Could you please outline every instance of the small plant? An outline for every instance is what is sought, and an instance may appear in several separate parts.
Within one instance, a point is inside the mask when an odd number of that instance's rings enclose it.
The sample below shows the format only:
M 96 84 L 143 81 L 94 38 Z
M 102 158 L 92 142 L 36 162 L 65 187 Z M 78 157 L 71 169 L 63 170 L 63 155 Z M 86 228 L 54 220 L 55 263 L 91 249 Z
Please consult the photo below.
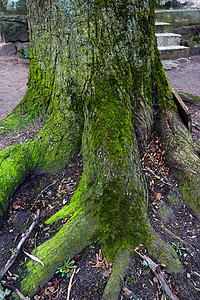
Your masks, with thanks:
M 23 58 L 28 59 L 29 57 L 29 49 L 23 49 L 18 51 L 16 51 L 20 53 Z
M 58 267 L 56 273 L 61 273 L 61 277 L 64 277 L 65 274 L 67 274 L 67 277 L 70 277 L 70 273 L 73 273 L 74 269 L 78 267 L 74 265 L 75 261 L 70 261 L 70 259 L 69 257 L 67 261 L 68 262 L 64 261 L 64 265 L 60 267 Z
M 136 277 L 132 274 L 130 277 L 127 278 L 134 283 L 138 282 L 137 281 Z
M 192 35 L 191 38 L 192 41 L 197 41 L 195 42 L 200 41 L 200 36 L 198 35 Z
M 93 253 L 95 249 L 95 247 L 93 246 L 89 246 L 90 252 L 91 253 Z
M 177 253 L 178 253 L 181 258 L 183 254 L 182 251 L 182 250 L 186 250 L 186 248 L 180 246 L 179 241 L 176 245 L 176 243 L 172 242 L 172 245 Z

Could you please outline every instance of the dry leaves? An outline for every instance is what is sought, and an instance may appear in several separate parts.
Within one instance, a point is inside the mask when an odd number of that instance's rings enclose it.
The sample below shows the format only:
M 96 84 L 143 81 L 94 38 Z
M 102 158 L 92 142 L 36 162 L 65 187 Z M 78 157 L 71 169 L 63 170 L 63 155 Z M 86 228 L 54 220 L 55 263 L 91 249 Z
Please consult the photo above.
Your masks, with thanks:
M 106 259 L 104 258 L 103 258 L 102 254 L 101 249 L 99 249 L 99 253 L 96 253 L 96 260 L 88 262 L 93 265 L 91 266 L 95 268 L 99 268 L 106 269 L 103 272 L 103 277 L 109 277 L 112 272 L 112 264 L 108 264 Z

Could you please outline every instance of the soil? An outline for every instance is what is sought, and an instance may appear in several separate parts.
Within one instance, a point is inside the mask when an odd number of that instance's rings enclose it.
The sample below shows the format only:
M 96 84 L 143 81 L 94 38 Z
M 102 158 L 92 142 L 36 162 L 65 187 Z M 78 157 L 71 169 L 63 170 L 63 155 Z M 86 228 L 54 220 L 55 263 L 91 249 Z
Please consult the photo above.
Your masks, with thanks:
M 193 56 L 189 59 L 180 61 L 177 66 L 176 69 L 168 70 L 166 72 L 169 82 L 176 90 L 177 92 L 181 92 L 191 94 L 196 96 L 200 96 L 200 67 L 199 69 L 200 63 L 200 56 Z
M 27 80 L 29 69 L 29 65 L 25 59 L 19 59 L 17 56 L 9 57 L 0 56 L 0 68 L 1 72 L 0 73 L 0 120 L 5 118 L 9 114 L 11 113 L 13 109 L 17 106 L 22 99 L 26 91 L 27 87 Z
M 172 173 L 165 164 L 165 157 L 159 137 L 155 133 L 146 149 L 142 162 L 144 169 L 150 169 L 153 173 L 146 171 L 145 175 L 148 183 L 150 199 L 149 204 L 149 216 L 152 226 L 162 237 L 164 241 L 172 245 L 177 253 L 183 266 L 183 272 L 177 276 L 168 272 L 166 268 L 161 266 L 164 277 L 173 294 L 180 299 L 196 300 L 200 298 L 200 288 L 199 225 L 198 220 L 194 213 L 182 203 L 177 187 L 177 183 Z M 30 226 L 38 209 L 40 209 L 40 215 L 39 222 L 23 246 L 23 250 L 29 253 L 58 231 L 63 222 L 68 220 L 61 221 L 50 227 L 44 224 L 45 220 L 65 205 L 69 204 L 70 200 L 73 195 L 80 180 L 83 166 L 80 153 L 77 158 L 69 164 L 62 171 L 51 174 L 36 174 L 25 181 L 17 190 L 12 198 L 0 232 L 0 272 L 10 257 L 13 249 L 15 249 L 23 234 Z M 73 276 L 72 285 L 69 299 L 79 300 L 90 299 L 95 300 L 100 299 L 113 267 L 107 264 L 106 258 L 101 257 L 101 244 L 91 244 L 71 259 L 71 264 L 65 269 L 58 269 L 54 276 L 33 299 L 57 299 L 62 300 L 67 299 L 70 280 Z M 0 57 L 1 76 L 0 85 L 1 90 L 0 97 L 0 120 L 11 112 L 14 107 L 19 103 L 25 92 L 28 72 L 28 66 L 16 57 Z M 134 299 L 151 300 L 158 300 L 170 299 L 162 289 L 154 274 L 147 265 L 147 263 L 136 254 L 130 261 L 124 281 L 125 286 L 138 297 Z M 200 57 L 193 57 L 188 61 L 180 63 L 177 69 L 166 72 L 170 82 L 178 92 L 188 93 L 200 96 Z M 15 261 L 3 278 L 7 283 L 14 284 L 18 277 L 21 267 L 28 258 L 22 250 Z M 0 141 L 0 147 L 3 148 L 9 145 L 32 138 L 36 132 L 31 127 L 27 132 L 19 132 Z M 194 103 L 189 103 L 193 121 L 198 127 L 193 126 L 193 137 L 200 142 L 199 130 L 200 122 L 200 106 Z M 140 245 L 139 251 L 151 258 L 158 263 L 146 250 L 144 245 Z M 126 299 L 121 292 L 119 300 Z M 11 293 L 4 299 L 12 299 Z

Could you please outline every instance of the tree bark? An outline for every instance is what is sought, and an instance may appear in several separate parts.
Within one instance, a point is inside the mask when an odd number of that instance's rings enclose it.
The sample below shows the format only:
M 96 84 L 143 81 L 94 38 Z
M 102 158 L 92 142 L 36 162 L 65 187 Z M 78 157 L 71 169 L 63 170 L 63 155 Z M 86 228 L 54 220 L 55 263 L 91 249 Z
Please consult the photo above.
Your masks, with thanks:
M 150 137 L 151 132 L 158 124 L 166 148 L 175 149 L 180 161 L 187 164 L 187 156 L 180 155 L 179 141 L 175 136 L 171 144 L 171 136 L 180 124 L 175 122 L 171 128 L 169 119 L 178 120 L 175 106 L 167 79 L 162 67 L 155 37 L 153 0 L 120 1 L 116 0 L 73 1 L 51 0 L 32 0 L 28 3 L 31 44 L 31 64 L 27 94 L 21 103 L 2 124 L 9 132 L 14 124 L 18 127 L 40 121 L 44 125 L 33 141 L 6 149 L 0 153 L 2 174 L 1 183 L 1 199 L 3 209 L 6 209 L 10 195 L 31 172 L 53 170 L 63 167 L 81 150 L 83 158 L 84 170 L 79 186 L 69 205 L 50 218 L 46 223 L 50 224 L 71 214 L 73 216 L 54 237 L 38 247 L 37 256 L 44 262 L 45 267 L 38 264 L 33 266 L 31 260 L 24 266 L 19 285 L 25 295 L 32 295 L 51 278 L 56 269 L 66 258 L 72 256 L 93 241 L 100 240 L 106 257 L 110 261 L 115 261 L 114 271 L 102 299 L 117 299 L 120 288 L 117 269 L 121 270 L 121 275 L 125 274 L 130 250 L 145 241 L 149 250 L 176 272 L 181 272 L 181 265 L 173 248 L 165 245 L 152 228 L 148 220 L 148 193 L 146 181 L 141 167 L 140 156 Z M 187 134 L 190 142 L 183 142 L 183 153 L 191 151 L 190 162 L 192 171 L 192 158 L 199 164 L 197 149 L 186 129 L 181 123 L 183 136 Z M 197 173 L 192 172 L 190 180 L 191 184 L 190 189 L 198 182 Z M 195 202 L 195 212 L 199 202 L 198 196 Z M 180 169 L 178 164 L 177 175 Z

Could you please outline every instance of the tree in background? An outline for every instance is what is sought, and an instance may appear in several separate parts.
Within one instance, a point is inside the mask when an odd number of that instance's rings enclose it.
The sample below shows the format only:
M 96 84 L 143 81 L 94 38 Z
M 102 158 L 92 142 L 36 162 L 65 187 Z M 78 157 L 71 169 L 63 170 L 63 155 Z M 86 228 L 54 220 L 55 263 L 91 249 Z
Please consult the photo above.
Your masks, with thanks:
M 31 61 L 27 93 L 21 103 L 0 125 L 1 135 L 8 134 L 13 130 L 39 123 L 42 127 L 33 140 L 6 148 L 0 152 L 0 166 L 1 170 L 0 185 L 1 212 L 6 210 L 10 196 L 29 175 L 38 172 L 50 172 L 62 168 L 81 151 L 83 159 L 84 170 L 79 186 L 70 203 L 45 222 L 49 224 L 72 215 L 56 235 L 37 248 L 37 256 L 44 262 L 45 266 L 38 264 L 33 267 L 30 260 L 23 268 L 19 283 L 23 293 L 32 295 L 51 278 L 57 268 L 67 257 L 71 257 L 93 241 L 100 241 L 105 255 L 109 262 L 114 262 L 113 271 L 104 292 L 103 299 L 117 299 L 119 292 L 119 274 L 125 274 L 128 263 L 129 254 L 140 242 L 145 242 L 149 251 L 160 261 L 165 262 L 169 269 L 175 272 L 181 272 L 181 265 L 175 252 L 170 245 L 166 245 L 153 229 L 148 219 L 148 191 L 140 160 L 140 156 L 150 137 L 153 130 L 157 130 L 161 137 L 168 164 L 173 168 L 179 182 L 182 198 L 195 212 L 199 213 L 200 162 L 199 155 L 199 146 L 193 140 L 191 135 L 178 116 L 169 85 L 160 60 L 155 34 L 153 0 L 91 0 L 85 1 L 43 0 L 28 0 L 28 7 L 31 45 L 30 54 Z
M 26 0 L 18 0 L 16 3 L 16 13 L 22 14 L 26 15 L 27 12 L 26 7 Z
M 0 12 L 5 12 L 7 8 L 7 2 L 9 1 L 5 0 L 0 0 Z

